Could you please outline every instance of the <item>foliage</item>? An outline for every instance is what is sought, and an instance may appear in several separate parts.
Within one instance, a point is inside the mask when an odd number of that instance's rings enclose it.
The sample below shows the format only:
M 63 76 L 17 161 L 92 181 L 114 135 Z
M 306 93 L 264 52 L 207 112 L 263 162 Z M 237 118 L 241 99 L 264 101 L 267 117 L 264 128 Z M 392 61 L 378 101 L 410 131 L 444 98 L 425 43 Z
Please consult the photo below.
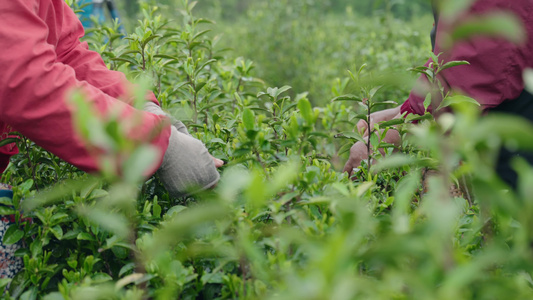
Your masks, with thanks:
M 354 69 L 363 64 L 367 64 L 369 72 L 380 74 L 389 74 L 393 72 L 402 72 L 405 78 L 405 70 L 421 64 L 430 46 L 428 35 L 433 19 L 428 13 L 422 13 L 412 21 L 406 21 L 392 17 L 391 13 L 383 11 L 374 17 L 360 16 L 355 9 L 329 14 L 324 13 L 323 1 L 296 1 L 280 0 L 276 1 L 261 1 L 249 9 L 246 17 L 230 21 L 222 21 L 221 31 L 225 34 L 221 44 L 234 50 L 237 55 L 245 57 L 253 57 L 258 67 L 258 75 L 271 85 L 278 86 L 291 85 L 296 92 L 308 91 L 312 102 L 317 105 L 325 105 L 331 97 L 331 86 L 337 78 L 345 76 L 347 69 Z M 393 87 L 385 87 L 383 98 L 402 100 L 410 85 L 400 85 Z M 348 89 L 354 88 L 349 84 Z
M 217 49 L 231 49 L 235 57 L 253 58 L 256 68 L 256 76 L 266 81 L 269 86 L 292 86 L 291 97 L 308 90 L 310 100 L 317 105 L 325 105 L 331 97 L 331 86 L 337 78 L 345 76 L 347 69 L 354 69 L 363 64 L 367 64 L 369 71 L 379 73 L 402 72 L 405 78 L 405 69 L 421 64 L 430 46 L 428 35 L 433 21 L 430 11 L 413 2 L 383 1 L 312 1 L 305 0 L 245 1 L 226 0 L 222 1 L 202 0 L 197 5 L 202 16 L 208 16 L 218 24 L 209 33 L 215 40 L 222 36 Z M 143 1 L 160 7 L 162 15 L 171 19 L 181 19 L 179 0 L 153 1 Z M 401 99 L 409 90 L 410 84 L 391 87 L 385 87 L 383 97 L 390 99 Z M 405 17 L 392 13 L 397 7 L 406 11 Z M 128 32 L 133 32 L 128 18 L 124 18 Z
M 322 12 L 331 13 L 341 13 L 347 10 L 354 10 L 360 16 L 375 14 L 381 10 L 385 10 L 395 14 L 395 16 L 407 19 L 416 16 L 423 11 L 429 11 L 430 5 L 428 1 L 422 0 L 409 1 L 387 0 L 374 1 L 366 0 L 353 1 L 349 0 L 301 1 L 296 1 L 291 1 L 292 4 L 309 6 Z M 242 14 L 254 9 L 254 6 L 277 1 L 251 0 L 204 0 L 199 2 L 199 11 L 215 12 L 225 18 L 232 19 Z M 161 1 L 164 3 L 172 3 L 172 1 Z M 291 7 L 290 3 L 284 2 Z
M 417 124 L 376 124 L 375 132 L 395 126 L 405 138 L 399 150 L 388 144 L 385 158 L 375 166 L 370 159 L 355 182 L 335 171 L 352 141 L 360 139 L 353 131 L 357 120 L 368 118 L 368 113 L 385 105 L 379 86 L 389 83 L 362 69 L 352 75 L 354 94 L 347 90 L 349 79 L 338 79 L 333 86 L 334 100 L 314 108 L 307 93 L 289 95 L 290 86 L 268 87 L 254 75 L 254 63 L 243 58 L 231 59 L 216 49 L 216 40 L 209 36 L 210 21 L 194 16 L 194 2 L 181 1 L 182 24 L 178 25 L 158 14 L 157 8 L 144 7 L 144 18 L 126 39 L 119 39 L 116 26 L 96 29 L 87 38 L 92 48 L 100 52 L 110 68 L 127 72 L 132 79 L 149 83 L 164 108 L 188 125 L 192 133 L 206 144 L 212 154 L 227 161 L 218 188 L 188 199 L 171 199 L 154 177 L 142 184 L 142 177 L 155 153 L 149 146 L 136 144 L 124 138 L 124 124 L 112 115 L 104 119 L 94 113 L 76 115 L 76 127 L 88 144 L 106 150 L 98 157 L 104 169 L 96 178 L 77 171 L 24 139 L 19 142 L 21 153 L 15 157 L 2 179 L 14 185 L 14 200 L 2 199 L 2 203 L 13 205 L 20 227 L 9 231 L 3 242 L 14 243 L 22 239 L 28 246 L 17 253 L 24 258 L 25 270 L 14 279 L 4 297 L 27 299 L 455 299 L 530 299 L 533 293 L 531 250 L 532 234 L 531 167 L 519 161 L 515 163 L 521 179 L 518 190 L 510 190 L 497 178 L 492 166 L 499 145 L 533 149 L 532 124 L 505 116 L 480 117 L 473 101 L 445 100 L 432 107 L 453 106 L 455 115 L 443 111 L 437 121 L 427 115 Z M 462 197 L 451 197 L 447 189 L 451 184 L 465 181 L 470 187 Z M 433 65 L 414 70 L 434 74 L 448 66 L 433 55 Z M 91 109 L 78 95 L 71 104 L 90 113 Z M 346 105 L 350 99 L 362 103 L 362 108 Z M 426 176 L 428 168 L 437 169 L 436 175 Z M 136 93 L 141 104 L 144 93 L 140 90 Z M 373 150 L 372 159 L 383 155 Z M 348 140 L 334 137 L 341 132 Z M 33 223 L 20 217 L 33 217 Z

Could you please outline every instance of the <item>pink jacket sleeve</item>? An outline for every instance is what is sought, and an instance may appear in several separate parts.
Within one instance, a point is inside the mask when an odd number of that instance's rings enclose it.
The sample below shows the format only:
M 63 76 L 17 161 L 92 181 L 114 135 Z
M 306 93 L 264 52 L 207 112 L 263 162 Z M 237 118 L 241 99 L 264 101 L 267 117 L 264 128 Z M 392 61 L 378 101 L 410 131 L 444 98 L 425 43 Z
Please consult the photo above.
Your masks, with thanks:
M 137 111 L 129 105 L 114 98 L 110 94 L 118 95 L 124 91 L 117 88 L 121 85 L 112 83 L 106 86 L 104 82 L 90 79 L 95 84 L 106 90 L 108 94 L 77 75 L 77 70 L 90 63 L 97 63 L 96 54 L 78 53 L 87 57 L 87 61 L 80 57 L 76 58 L 70 50 L 77 48 L 78 35 L 74 33 L 64 35 L 54 44 L 51 27 L 59 27 L 66 28 L 80 25 L 65 13 L 65 19 L 53 22 L 43 18 L 43 10 L 64 9 L 62 1 L 39 1 L 11 0 L 0 2 L 0 57 L 0 120 L 26 136 L 45 149 L 85 171 L 96 171 L 98 167 L 96 160 L 90 154 L 74 130 L 71 110 L 68 108 L 65 97 L 70 90 L 77 89 L 83 90 L 90 102 L 103 114 L 111 109 L 119 108 L 125 117 L 137 112 L 142 116 L 141 126 L 135 129 L 136 138 L 147 140 L 157 147 L 162 154 L 167 150 L 170 131 L 169 125 L 162 128 L 161 133 L 154 138 L 148 138 L 153 129 L 161 127 L 162 123 L 161 117 L 151 114 Z M 45 12 L 45 16 L 61 15 L 63 11 Z M 85 79 L 94 78 L 95 73 L 85 72 Z M 98 74 L 105 78 L 108 73 L 100 68 Z M 65 60 L 70 61 L 77 69 L 70 65 L 66 64 Z M 115 74 L 106 78 L 121 78 Z M 59 56 L 55 49 L 61 50 Z M 75 46 L 70 49 L 67 45 Z
M 533 9 L 530 1 L 524 0 L 505 1 L 501 0 L 477 1 L 472 7 L 466 17 L 485 14 L 489 12 L 502 11 L 513 12 L 523 21 L 528 37 L 527 43 L 520 45 L 514 44 L 502 38 L 488 37 L 476 37 L 457 43 L 452 49 L 445 51 L 439 46 L 439 39 L 447 32 L 451 32 L 450 27 L 445 23 L 439 24 L 435 54 L 443 52 L 441 57 L 445 62 L 465 60 L 471 64 L 469 65 L 454 67 L 443 71 L 440 79 L 446 91 L 453 90 L 467 95 L 477 100 L 484 110 L 493 108 L 507 100 L 516 99 L 524 89 L 524 82 L 522 76 L 524 69 L 532 66 L 531 40 L 533 36 L 532 23 L 532 17 Z M 407 100 L 402 106 L 401 111 L 420 115 L 424 113 L 423 102 L 425 98 L 425 92 L 418 92 L 414 89 Z M 418 86 L 423 86 L 428 84 L 425 76 L 421 76 L 418 81 Z M 431 61 L 427 61 L 427 67 Z

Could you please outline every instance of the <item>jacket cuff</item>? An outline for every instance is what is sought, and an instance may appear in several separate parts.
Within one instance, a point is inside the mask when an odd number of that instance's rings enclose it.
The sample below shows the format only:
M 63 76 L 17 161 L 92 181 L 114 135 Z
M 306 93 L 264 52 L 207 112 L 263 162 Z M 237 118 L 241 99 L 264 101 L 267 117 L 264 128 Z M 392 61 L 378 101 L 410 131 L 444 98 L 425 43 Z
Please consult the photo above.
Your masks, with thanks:
M 147 101 L 152 102 L 158 105 L 159 107 L 160 105 L 160 104 L 156 97 L 155 98 L 155 94 L 153 92 L 149 91 L 148 93 L 147 91 L 146 99 Z
M 157 148 L 159 152 L 159 158 L 156 164 L 150 169 L 149 169 L 145 175 L 147 178 L 155 174 L 155 172 L 161 167 L 166 152 L 169 145 L 169 141 L 171 133 L 171 125 L 167 125 L 163 127 L 159 135 L 151 141 L 151 144 Z
M 417 114 L 415 110 L 412 107 L 409 100 L 406 100 L 401 106 L 400 110 L 401 114 L 407 113 L 404 115 L 406 116 L 410 114 Z

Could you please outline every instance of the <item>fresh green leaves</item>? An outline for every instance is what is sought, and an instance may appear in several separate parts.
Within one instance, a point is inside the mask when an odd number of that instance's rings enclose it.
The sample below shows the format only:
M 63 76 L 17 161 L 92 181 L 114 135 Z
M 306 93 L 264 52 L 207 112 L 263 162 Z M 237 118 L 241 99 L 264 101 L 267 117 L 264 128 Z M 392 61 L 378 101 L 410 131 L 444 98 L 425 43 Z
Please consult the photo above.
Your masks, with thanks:
M 15 221 L 4 235 L 4 243 L 25 242 L 26 247 L 16 252 L 27 268 L 11 282 L 10 298 L 74 299 L 199 299 L 296 299 L 300 298 L 341 299 L 412 299 L 531 298 L 529 251 L 533 238 L 530 232 L 533 207 L 529 199 L 531 167 L 522 162 L 513 163 L 521 177 L 517 194 L 502 183 L 494 173 L 493 163 L 500 146 L 513 150 L 531 148 L 533 127 L 526 121 L 506 116 L 480 116 L 478 103 L 467 97 L 444 92 L 439 99 L 438 73 L 449 68 L 466 68 L 466 62 L 444 62 L 440 55 L 430 54 L 432 65 L 413 69 L 427 76 L 437 88 L 423 103 L 427 111 L 431 105 L 438 115 L 412 116 L 374 124 L 360 133 L 355 124 L 371 120 L 369 113 L 394 105 L 405 98 L 410 87 L 405 68 L 422 62 L 422 56 L 409 45 L 422 47 L 423 42 L 403 22 L 387 16 L 376 22 L 358 17 L 357 28 L 341 19 L 357 39 L 335 43 L 313 43 L 315 36 L 299 41 L 300 31 L 309 32 L 297 15 L 308 16 L 322 1 L 269 1 L 254 17 L 258 23 L 272 21 L 282 42 L 269 52 L 272 64 L 259 64 L 218 51 L 210 23 L 192 13 L 196 2 L 181 0 L 181 24 L 157 15 L 167 8 L 151 9 L 144 3 L 144 18 L 126 40 L 110 39 L 113 30 L 95 29 L 90 39 L 92 48 L 101 51 L 109 66 L 129 73 L 130 78 L 144 78 L 163 106 L 187 126 L 191 135 L 203 141 L 211 154 L 228 162 L 220 170 L 222 179 L 215 188 L 183 199 L 171 199 L 155 177 L 143 183 L 145 174 L 152 169 L 158 152 L 145 142 L 131 143 L 119 114 L 101 116 L 80 96 L 71 103 L 76 110 L 75 126 L 89 145 L 107 151 L 102 159 L 105 174 L 93 180 L 23 138 L 17 141 L 22 153 L 14 157 L 2 180 L 14 185 L 14 199 L 0 198 L 0 215 L 14 215 Z M 302 79 L 310 90 L 283 85 L 269 87 L 252 72 L 269 73 L 273 64 L 305 69 L 313 77 L 358 64 L 337 57 L 358 57 L 368 64 L 333 82 Z M 363 160 L 351 181 L 340 171 L 354 142 L 366 146 L 372 158 Z M 333 47 L 337 56 L 328 56 L 329 65 L 304 46 Z M 396 132 L 406 138 L 396 146 L 384 142 L 387 132 Z M 451 185 L 474 186 L 453 198 L 447 191 Z M 266 27 L 256 35 L 259 46 L 270 47 L 263 39 L 270 29 Z M 140 89 L 135 90 L 136 107 L 141 108 L 146 92 Z M 329 24 L 320 24 L 323 41 L 331 37 Z M 295 43 L 300 60 L 286 62 Z M 390 74 L 376 75 L 377 65 Z M 294 27 L 284 27 L 283 14 Z M 285 32 L 292 32 L 294 38 L 288 43 Z M 325 87 L 325 95 L 312 92 Z
M 24 231 L 20 230 L 17 226 L 10 226 L 6 231 L 4 234 L 2 242 L 6 245 L 12 245 L 18 242 L 22 239 L 24 235 Z

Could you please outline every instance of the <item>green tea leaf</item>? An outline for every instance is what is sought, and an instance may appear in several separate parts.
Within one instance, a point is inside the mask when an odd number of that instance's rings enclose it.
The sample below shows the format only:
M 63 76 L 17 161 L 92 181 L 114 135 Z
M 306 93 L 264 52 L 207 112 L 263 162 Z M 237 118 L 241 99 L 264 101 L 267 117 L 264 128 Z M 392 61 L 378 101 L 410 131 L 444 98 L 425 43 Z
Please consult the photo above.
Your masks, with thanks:
M 161 217 L 161 213 L 162 209 L 160 205 L 159 206 L 157 199 L 157 195 L 154 199 L 153 204 L 153 216 L 158 218 Z
M 125 274 L 134 270 L 135 268 L 135 263 L 132 262 L 125 265 L 120 269 L 119 273 L 119 277 L 121 277 Z
M 6 245 L 12 245 L 20 241 L 24 236 L 24 231 L 20 230 L 15 224 L 13 224 L 8 228 L 3 237 L 3 243 Z
M 352 101 L 361 102 L 364 100 L 360 97 L 355 95 L 351 95 L 345 95 L 333 98 L 332 101 L 332 102 L 339 101 Z
M 423 104 L 425 112 L 427 112 L 429 107 L 430 106 L 432 102 L 432 98 L 431 93 L 428 93 L 426 96 L 424 101 Z
M 298 105 L 298 109 L 299 109 L 302 116 L 306 122 L 306 123 L 310 125 L 314 123 L 314 116 L 311 104 L 308 99 L 304 98 L 303 98 L 299 100 Z
M 78 209 L 78 213 L 82 215 L 95 224 L 106 230 L 115 234 L 119 237 L 123 238 L 129 235 L 130 230 L 129 223 L 125 216 L 121 214 L 108 211 L 104 210 L 100 208 L 92 208 L 84 207 Z M 79 234 L 77 239 L 81 239 Z
M 0 205 L 0 215 L 4 215 L 2 216 L 9 215 L 14 215 L 16 212 L 13 208 L 2 205 Z
M 9 144 L 18 142 L 20 140 L 17 138 L 6 138 L 2 140 L 0 140 L 0 147 L 2 147 L 6 145 L 10 145 Z
M 525 85 L 526 90 L 530 93 L 533 93 L 533 69 L 528 68 L 526 69 L 525 69 L 523 74 Z
M 50 232 L 59 240 L 61 240 L 63 236 L 63 232 L 62 228 L 58 225 L 55 226 L 51 228 L 50 227 Z
M 445 98 L 444 99 L 439 106 L 438 109 L 439 110 L 446 107 L 452 106 L 455 104 L 463 103 L 472 104 L 476 106 L 480 106 L 479 102 L 478 102 L 474 99 L 467 96 L 461 95 L 456 95 L 454 96 L 449 96 Z
M 353 132 L 344 132 L 336 135 L 334 136 L 337 138 L 347 138 L 364 143 L 366 143 L 366 141 L 360 134 Z
M 0 207 L 4 206 L 3 205 L 7 206 L 11 206 L 13 205 L 13 201 L 12 198 L 8 197 L 0 197 L 0 205 L 1 203 Z
M 469 65 L 471 64 L 467 61 L 453 61 L 446 63 L 440 67 L 440 71 L 443 71 L 450 68 L 465 65 Z
M 245 127 L 246 130 L 254 130 L 255 128 L 255 116 L 252 110 L 248 108 L 245 108 L 243 112 L 243 123 Z
M 78 240 L 95 241 L 94 237 L 90 234 L 85 232 L 82 232 L 78 234 L 77 237 Z

